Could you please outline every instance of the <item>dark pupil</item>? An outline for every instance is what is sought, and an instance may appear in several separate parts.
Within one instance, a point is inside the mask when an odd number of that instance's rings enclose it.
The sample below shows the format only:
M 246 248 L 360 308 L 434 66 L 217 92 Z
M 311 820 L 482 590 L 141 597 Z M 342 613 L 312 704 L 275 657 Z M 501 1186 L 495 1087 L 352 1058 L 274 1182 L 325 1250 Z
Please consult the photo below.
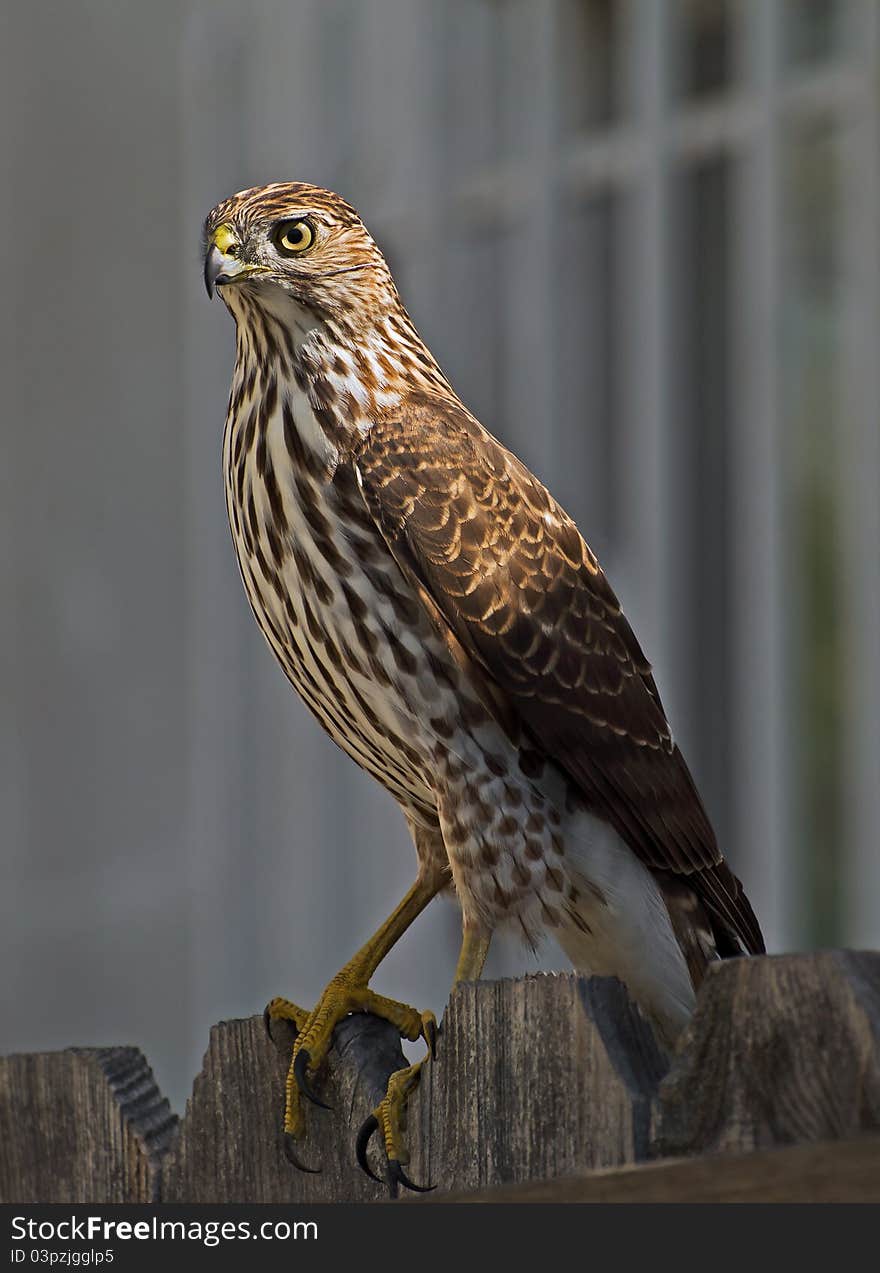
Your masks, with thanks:
M 298 246 L 304 240 L 304 232 L 302 226 L 296 225 L 289 228 L 284 235 L 284 239 L 289 246 Z

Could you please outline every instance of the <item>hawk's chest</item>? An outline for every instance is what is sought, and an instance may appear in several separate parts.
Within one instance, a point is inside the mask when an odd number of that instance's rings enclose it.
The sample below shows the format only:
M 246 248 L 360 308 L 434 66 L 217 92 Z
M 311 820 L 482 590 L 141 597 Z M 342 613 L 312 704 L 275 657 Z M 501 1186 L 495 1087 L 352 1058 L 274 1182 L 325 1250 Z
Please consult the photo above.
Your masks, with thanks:
M 429 798 L 430 741 L 420 739 L 418 723 L 425 700 L 453 699 L 453 670 L 444 670 L 448 655 L 365 508 L 351 464 L 336 464 L 336 456 L 305 395 L 268 386 L 264 394 L 231 406 L 224 441 L 224 466 L 228 514 L 243 580 L 258 623 L 289 679 L 335 741 L 407 804 L 425 804 Z

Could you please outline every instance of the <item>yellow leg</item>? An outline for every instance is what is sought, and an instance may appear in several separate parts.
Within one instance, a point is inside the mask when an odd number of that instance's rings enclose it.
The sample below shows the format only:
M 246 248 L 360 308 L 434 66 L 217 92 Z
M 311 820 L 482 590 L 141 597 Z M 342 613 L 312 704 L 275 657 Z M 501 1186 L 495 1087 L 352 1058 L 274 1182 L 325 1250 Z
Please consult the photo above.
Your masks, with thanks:
M 409 1159 L 405 1141 L 407 1103 L 410 1095 L 419 1082 L 421 1070 L 428 1056 L 418 1062 L 391 1075 L 385 1097 L 361 1128 L 357 1143 L 357 1155 L 360 1166 L 378 1183 L 382 1183 L 369 1166 L 366 1147 L 375 1131 L 381 1131 L 388 1168 L 388 1176 L 393 1195 L 399 1184 L 417 1192 L 427 1191 L 425 1187 L 414 1184 L 402 1169 Z M 483 970 L 491 942 L 491 933 L 466 926 L 463 930 L 462 943 L 453 983 L 453 988 L 462 981 L 478 980 Z M 435 1051 L 431 1046 L 430 1055 Z
M 463 930 L 463 938 L 453 983 L 453 988 L 462 981 L 479 980 L 484 967 L 491 943 L 491 934 L 478 929 L 465 926 Z
M 420 876 L 390 917 L 329 984 L 310 1013 L 281 998 L 272 999 L 266 1010 L 267 1023 L 278 1018 L 292 1021 L 298 1030 L 285 1087 L 284 1131 L 294 1137 L 302 1133 L 304 1123 L 300 1095 L 301 1090 L 317 1104 L 324 1104 L 313 1094 L 308 1077 L 320 1064 L 328 1051 L 336 1025 L 351 1011 L 371 1012 L 394 1023 L 403 1037 L 413 1041 L 422 1036 L 433 1049 L 436 1026 L 435 1016 L 378 995 L 368 988 L 368 982 L 378 965 L 400 937 L 447 881 L 447 876 L 440 872 Z M 288 1156 L 297 1161 L 288 1144 Z

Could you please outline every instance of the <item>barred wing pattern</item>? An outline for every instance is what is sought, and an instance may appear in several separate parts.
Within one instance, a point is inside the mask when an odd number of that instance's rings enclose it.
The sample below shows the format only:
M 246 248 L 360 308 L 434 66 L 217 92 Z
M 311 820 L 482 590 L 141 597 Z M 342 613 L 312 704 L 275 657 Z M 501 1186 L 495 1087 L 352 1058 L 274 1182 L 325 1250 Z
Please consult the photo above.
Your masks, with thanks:
M 528 469 L 450 398 L 425 393 L 412 396 L 396 419 L 375 424 L 353 458 L 364 499 L 403 571 L 431 598 L 442 619 L 547 755 L 573 779 L 593 812 L 611 823 L 630 848 L 655 872 L 685 877 L 709 913 L 719 954 L 760 953 L 765 949 L 757 921 L 738 881 L 724 861 L 689 770 L 674 740 L 649 666 L 611 588 L 576 526 Z

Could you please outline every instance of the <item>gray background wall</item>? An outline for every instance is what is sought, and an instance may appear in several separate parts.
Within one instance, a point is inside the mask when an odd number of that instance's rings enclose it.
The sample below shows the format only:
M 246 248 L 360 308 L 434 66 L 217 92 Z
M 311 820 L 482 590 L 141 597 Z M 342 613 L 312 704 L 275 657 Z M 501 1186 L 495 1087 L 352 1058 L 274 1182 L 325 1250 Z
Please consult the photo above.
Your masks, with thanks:
M 308 1003 L 410 882 L 414 864 L 402 820 L 387 799 L 322 736 L 275 667 L 248 613 L 226 530 L 218 453 L 232 358 L 232 324 L 200 287 L 199 224 L 219 197 L 257 182 L 295 177 L 333 186 L 355 201 L 387 252 L 413 316 L 468 404 L 551 484 L 599 553 L 656 667 L 664 698 L 730 857 L 746 880 L 772 947 L 880 943 L 880 677 L 878 322 L 880 7 L 872 0 L 253 0 L 46 3 L 7 4 L 0 19 L 3 426 L 0 502 L 2 851 L 0 1045 L 5 1051 L 121 1041 L 141 1044 L 174 1102 L 181 1105 L 214 1019 L 253 1012 L 279 991 Z M 440 1011 L 455 962 L 455 911 L 436 903 L 381 968 L 382 990 Z M 493 955 L 494 973 L 535 966 L 513 945 Z

